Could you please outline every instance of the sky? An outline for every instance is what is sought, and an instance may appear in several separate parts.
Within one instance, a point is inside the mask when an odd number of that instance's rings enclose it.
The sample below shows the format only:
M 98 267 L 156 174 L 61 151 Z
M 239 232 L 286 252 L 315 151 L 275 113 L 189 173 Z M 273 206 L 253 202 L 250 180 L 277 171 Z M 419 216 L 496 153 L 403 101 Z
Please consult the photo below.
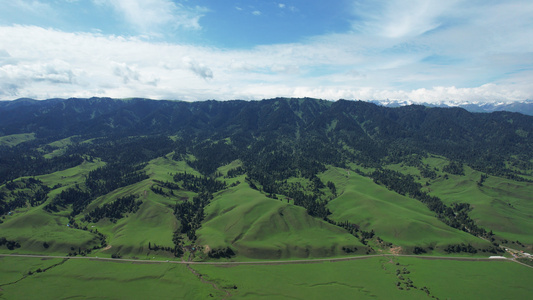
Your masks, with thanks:
M 255 100 L 277 97 L 309 97 L 333 100 L 342 99 L 373 100 L 406 100 L 416 102 L 467 101 L 474 102 L 504 102 L 533 99 L 533 0 L 389 0 L 335 0 L 331 1 L 305 0 L 77 0 L 0 0 L 0 101 L 26 97 L 37 99 L 83 97 L 143 98 L 194 101 L 213 99 L 222 100 L 240 99 Z

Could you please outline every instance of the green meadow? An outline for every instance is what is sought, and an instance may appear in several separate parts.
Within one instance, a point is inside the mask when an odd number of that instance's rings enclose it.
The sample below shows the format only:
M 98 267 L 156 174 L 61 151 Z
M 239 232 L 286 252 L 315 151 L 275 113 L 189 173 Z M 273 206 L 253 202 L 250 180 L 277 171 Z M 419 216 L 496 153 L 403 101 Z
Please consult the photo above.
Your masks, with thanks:
M 152 299 L 156 298 L 169 299 L 207 299 L 213 297 L 220 299 L 225 293 L 216 290 L 211 286 L 202 282 L 183 265 L 169 264 L 143 264 L 115 261 L 117 262 L 107 262 L 71 259 L 66 261 L 59 259 L 50 260 L 9 257 L 0 257 L 0 299 Z M 43 270 L 54 264 L 58 264 L 43 272 L 37 272 L 38 268 Z M 34 273 L 28 276 L 29 271 Z
M 476 182 L 480 179 L 481 173 L 465 167 L 465 176 L 449 175 L 449 179 L 440 178 L 434 181 L 429 188 L 430 192 L 439 197 L 447 204 L 455 202 L 464 202 L 469 203 L 472 207 L 470 214 L 475 221 L 480 225 L 491 230 L 497 235 L 509 240 L 514 241 L 518 240 L 523 243 L 529 244 L 533 244 L 533 201 L 529 200 L 533 198 L 533 183 L 512 181 L 512 180 L 494 176 L 490 176 L 484 181 L 482 186 L 478 186 Z
M 117 299 L 151 299 L 155 298 L 188 299 L 327 299 L 335 295 L 335 299 L 426 299 L 434 297 L 440 299 L 529 299 L 533 294 L 533 287 L 530 283 L 533 273 L 533 269 L 507 261 L 458 261 L 386 256 L 388 257 L 370 257 L 358 260 L 293 264 L 215 266 L 211 265 L 191 265 L 192 271 L 183 265 L 162 262 L 158 263 L 139 263 L 119 261 L 102 261 L 83 259 L 55 259 L 0 257 L 0 299 L 90 299 L 94 298 Z
M 338 221 L 348 221 L 360 225 L 363 230 L 374 230 L 379 237 L 400 247 L 429 246 L 437 248 L 448 244 L 467 243 L 478 245 L 484 245 L 489 243 L 464 232 L 449 227 L 436 218 L 433 213 L 425 205 L 414 199 L 400 195 L 374 183 L 371 179 L 349 171 L 337 168 L 330 168 L 323 176 L 323 181 L 331 180 L 336 183 L 339 196 L 330 202 L 327 207 L 332 211 L 331 219 Z
M 238 286 L 233 295 L 235 299 L 326 299 L 335 295 L 335 299 L 427 299 L 433 296 L 440 299 L 529 299 L 533 294 L 533 288 L 530 283 L 533 269 L 509 262 L 501 261 L 491 262 L 434 260 L 400 257 L 375 257 L 353 261 L 310 263 L 312 264 L 253 266 L 193 266 L 209 279 L 221 286 Z M 404 274 L 397 275 L 397 270 Z
M 442 157 L 433 156 L 423 160 L 427 165 L 436 170 L 437 178 L 431 179 L 422 177 L 418 169 L 404 165 L 393 165 L 388 168 L 415 176 L 421 184 L 425 185 L 424 190 L 435 196 L 439 197 L 447 205 L 454 203 L 470 203 L 472 210 L 469 214 L 480 226 L 492 231 L 498 236 L 511 242 L 519 241 L 526 244 L 533 244 L 533 204 L 532 200 L 533 190 L 533 182 L 521 182 L 497 176 L 488 175 L 481 185 L 478 184 L 483 173 L 464 165 L 464 175 L 449 174 L 442 171 L 443 167 L 450 162 Z

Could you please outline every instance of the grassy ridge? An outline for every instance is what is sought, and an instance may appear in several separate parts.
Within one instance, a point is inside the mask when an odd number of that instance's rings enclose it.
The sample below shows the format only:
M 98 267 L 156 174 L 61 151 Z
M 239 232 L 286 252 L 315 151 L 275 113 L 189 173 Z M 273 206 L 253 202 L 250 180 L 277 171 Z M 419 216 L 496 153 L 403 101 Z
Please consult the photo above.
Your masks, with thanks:
M 0 146 L 15 146 L 21 143 L 35 139 L 35 133 L 23 133 L 21 134 L 17 134 L 2 136 L 0 138 Z
M 303 208 L 290 205 L 283 201 L 271 199 L 251 188 L 245 182 L 219 194 L 206 209 L 207 217 L 205 222 L 198 231 L 199 243 L 212 249 L 230 246 L 237 250 L 239 254 L 249 258 L 280 258 L 303 257 L 318 257 L 339 255 L 343 246 L 364 249 L 363 245 L 355 238 L 340 228 L 308 215 Z
M 172 207 L 176 201 L 182 201 L 191 197 L 191 193 L 179 191 L 172 197 L 167 197 L 153 193 L 150 189 L 155 180 L 172 181 L 171 173 L 183 172 L 198 174 L 184 162 L 176 162 L 166 157 L 160 157 L 148 163 L 145 169 L 150 178 L 130 186 L 120 188 L 104 196 L 98 198 L 88 206 L 84 212 L 88 212 L 98 207 L 122 197 L 136 194 L 143 203 L 137 212 L 113 223 L 106 219 L 101 220 L 92 226 L 109 237 L 108 242 L 111 248 L 105 251 L 106 254 L 119 253 L 129 256 L 142 256 L 149 254 L 148 246 L 149 242 L 161 246 L 173 246 L 172 240 L 173 232 L 178 228 L 178 222 L 174 216 Z
M 356 173 L 336 168 L 331 168 L 323 175 L 323 181 L 331 180 L 336 182 L 340 196 L 329 203 L 328 208 L 332 211 L 331 219 L 338 221 L 349 221 L 360 225 L 362 229 L 368 231 L 372 229 L 384 240 L 402 246 L 434 246 L 461 243 L 484 244 L 487 242 L 466 233 L 449 227 L 437 219 L 432 212 L 427 209 L 425 205 L 416 200 L 398 194 L 388 190 L 384 187 L 374 184 L 372 180 Z
M 19 253 L 59 253 L 63 255 L 67 253 L 71 247 L 76 249 L 80 248 L 91 248 L 98 243 L 94 235 L 88 232 L 67 227 L 68 222 L 68 218 L 64 216 L 48 214 L 39 207 L 35 207 L 27 211 L 19 213 L 0 224 L 1 235 L 7 238 L 19 241 L 22 246 L 22 248 L 15 251 Z M 49 244 L 49 249 L 43 246 L 44 241 Z

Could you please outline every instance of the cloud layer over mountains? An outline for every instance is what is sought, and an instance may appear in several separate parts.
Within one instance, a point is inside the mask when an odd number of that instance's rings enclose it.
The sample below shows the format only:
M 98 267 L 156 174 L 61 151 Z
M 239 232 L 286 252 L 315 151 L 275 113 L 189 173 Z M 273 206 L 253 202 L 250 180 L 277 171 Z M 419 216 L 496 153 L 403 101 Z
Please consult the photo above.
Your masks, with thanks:
M 268 5 L 260 1 L 252 1 L 247 5 L 204 0 L 199 2 L 160 0 L 140 1 L 104 0 L 82 1 L 0 1 L 3 10 L 0 14 L 0 99 L 105 96 L 193 100 L 216 99 L 260 99 L 280 96 L 334 99 L 393 99 L 426 102 L 453 100 L 470 101 L 505 101 L 533 99 L 533 4 L 529 1 L 437 1 L 433 0 L 401 1 L 339 1 L 321 18 L 316 18 L 324 8 L 307 1 L 288 1 Z M 225 44 L 219 40 L 240 39 L 250 44 Z M 317 22 L 316 28 L 305 31 L 297 26 Z M 251 42 L 255 32 L 259 42 Z M 334 23 L 333 18 L 341 19 L 343 23 Z

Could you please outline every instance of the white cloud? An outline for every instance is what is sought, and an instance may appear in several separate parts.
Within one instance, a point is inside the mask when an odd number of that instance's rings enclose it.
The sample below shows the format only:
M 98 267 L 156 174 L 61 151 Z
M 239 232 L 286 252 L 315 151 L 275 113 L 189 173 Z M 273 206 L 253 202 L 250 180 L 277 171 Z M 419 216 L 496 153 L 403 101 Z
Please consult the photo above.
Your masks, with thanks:
M 207 9 L 199 6 L 193 7 L 189 7 L 175 1 L 167 0 L 92 0 L 99 5 L 110 5 L 129 23 L 137 29 L 140 33 L 147 34 L 157 34 L 162 30 L 164 26 L 171 26 L 175 28 L 180 28 L 197 30 L 201 28 L 199 21 L 207 11 Z
M 286 7 L 286 5 L 282 3 L 280 3 L 279 2 L 278 7 L 282 9 Z
M 503 2 L 497 5 L 481 4 L 471 8 L 469 3 L 456 1 L 445 4 L 425 2 L 436 6 L 412 7 L 418 20 L 408 20 L 408 10 L 397 9 L 398 16 L 392 15 L 392 8 L 400 2 L 391 1 L 366 11 L 376 19 L 365 18 L 357 31 L 313 37 L 298 43 L 259 46 L 249 49 L 226 49 L 154 42 L 140 38 L 105 35 L 97 33 L 72 33 L 32 26 L 0 26 L 0 100 L 22 97 L 48 98 L 53 97 L 89 97 L 94 96 L 127 97 L 135 96 L 159 99 L 201 100 L 208 99 L 260 99 L 280 96 L 295 97 L 314 97 L 328 99 L 393 99 L 429 102 L 446 100 L 497 101 L 533 99 L 533 18 L 533 4 L 526 1 Z M 358 14 L 364 14 L 365 10 L 361 6 Z M 395 17 L 388 22 L 384 16 Z M 378 19 L 386 22 L 380 25 Z
M 374 1 L 367 3 L 356 0 L 355 13 L 358 17 L 356 22 L 354 22 L 354 28 L 365 33 L 374 34 L 390 38 L 400 38 L 420 35 L 441 26 L 441 17 L 450 13 L 458 1 L 456 0 L 441 1 L 437 0 L 416 0 L 408 1 L 394 0 L 392 1 Z
M 183 61 L 187 67 L 189 69 L 194 73 L 204 79 L 212 79 L 213 77 L 213 73 L 211 69 L 207 66 L 205 64 L 199 63 L 193 59 L 189 57 L 185 57 L 184 56 Z
M 252 12 L 253 15 L 258 16 L 262 14 L 261 11 L 256 10 Z

